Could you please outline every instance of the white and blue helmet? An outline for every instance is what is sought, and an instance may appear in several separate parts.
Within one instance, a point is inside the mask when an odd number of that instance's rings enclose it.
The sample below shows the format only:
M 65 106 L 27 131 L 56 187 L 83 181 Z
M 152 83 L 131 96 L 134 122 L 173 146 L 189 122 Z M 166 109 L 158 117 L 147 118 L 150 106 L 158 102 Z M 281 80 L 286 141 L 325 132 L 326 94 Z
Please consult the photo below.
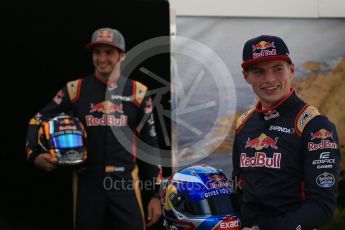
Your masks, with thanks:
M 163 208 L 164 224 L 167 229 L 176 230 L 184 230 L 188 229 L 203 230 L 225 230 L 240 230 L 240 218 L 234 211 L 230 195 L 232 191 L 231 183 L 221 170 L 205 165 L 195 165 L 177 171 L 172 176 L 162 183 L 161 195 Z

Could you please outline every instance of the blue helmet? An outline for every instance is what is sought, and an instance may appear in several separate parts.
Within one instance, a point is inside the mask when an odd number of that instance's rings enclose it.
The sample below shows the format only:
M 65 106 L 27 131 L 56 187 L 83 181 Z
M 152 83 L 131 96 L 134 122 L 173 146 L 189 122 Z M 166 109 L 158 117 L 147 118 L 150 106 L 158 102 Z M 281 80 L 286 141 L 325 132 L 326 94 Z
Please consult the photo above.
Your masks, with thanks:
M 231 183 L 221 170 L 205 165 L 195 165 L 180 170 L 176 172 L 169 178 L 162 183 L 161 193 L 163 209 L 164 223 L 166 229 L 175 230 L 184 230 L 188 229 L 203 230 L 209 229 L 218 230 L 240 230 L 240 220 L 238 215 L 234 211 L 230 195 L 232 191 Z
M 86 140 L 87 135 L 83 125 L 78 119 L 78 118 L 62 113 L 46 121 L 42 122 L 39 131 L 39 136 L 38 141 L 43 150 L 50 153 L 51 157 L 57 161 L 59 165 L 68 165 L 72 166 L 77 165 L 84 163 L 87 157 Z

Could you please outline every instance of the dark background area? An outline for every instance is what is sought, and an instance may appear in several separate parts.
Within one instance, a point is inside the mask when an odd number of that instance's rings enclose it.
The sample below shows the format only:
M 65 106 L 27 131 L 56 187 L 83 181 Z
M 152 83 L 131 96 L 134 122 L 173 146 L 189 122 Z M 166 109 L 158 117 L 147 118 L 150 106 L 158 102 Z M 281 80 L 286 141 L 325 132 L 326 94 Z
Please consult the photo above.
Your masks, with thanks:
M 40 4 L 30 2 L 26 3 L 13 2 L 1 7 L 1 37 L 3 48 L 2 57 L 2 78 L 0 86 L 1 98 L 1 134 L 0 167 L 0 230 L 32 229 L 67 230 L 72 229 L 72 189 L 71 170 L 58 169 L 50 173 L 46 173 L 33 167 L 27 163 L 25 153 L 25 137 L 26 129 L 29 119 L 42 107 L 49 102 L 66 82 L 83 76 L 93 71 L 91 53 L 85 50 L 85 44 L 89 42 L 93 31 L 101 27 L 113 27 L 122 32 L 125 38 L 127 50 L 148 39 L 156 37 L 169 35 L 169 6 L 168 1 L 150 0 L 133 1 L 127 0 L 105 1 L 75 1 L 67 3 L 60 1 L 51 1 Z M 170 82 L 170 54 L 161 54 L 150 58 L 144 63 L 146 68 Z M 130 77 L 143 82 L 151 89 L 162 87 L 159 83 L 140 72 L 137 67 Z M 162 98 L 162 104 L 165 109 L 169 109 L 170 92 Z M 160 132 L 160 145 L 165 149 L 170 149 L 165 143 Z M 170 133 L 170 120 L 165 120 L 169 135 Z M 164 168 L 164 177 L 170 173 L 170 168 Z M 162 229 L 161 223 L 153 229 Z

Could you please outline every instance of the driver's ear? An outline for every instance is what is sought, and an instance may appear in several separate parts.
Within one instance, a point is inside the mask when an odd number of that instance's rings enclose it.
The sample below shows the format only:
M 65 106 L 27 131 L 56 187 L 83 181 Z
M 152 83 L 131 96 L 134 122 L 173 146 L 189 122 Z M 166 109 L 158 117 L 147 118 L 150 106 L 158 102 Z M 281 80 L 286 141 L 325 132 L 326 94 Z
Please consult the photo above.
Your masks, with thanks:
M 122 52 L 121 54 L 120 52 L 120 60 L 118 61 L 123 62 L 126 58 L 126 54 Z
M 249 75 L 248 70 L 243 70 L 242 73 L 245 80 L 248 84 L 251 84 L 248 77 Z

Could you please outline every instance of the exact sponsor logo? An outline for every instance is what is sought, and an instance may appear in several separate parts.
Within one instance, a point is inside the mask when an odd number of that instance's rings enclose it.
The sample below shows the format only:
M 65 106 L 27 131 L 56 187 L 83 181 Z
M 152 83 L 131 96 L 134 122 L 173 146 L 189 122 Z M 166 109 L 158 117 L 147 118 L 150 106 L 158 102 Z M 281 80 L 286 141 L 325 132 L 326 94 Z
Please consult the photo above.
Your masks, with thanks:
M 253 148 L 257 150 L 263 150 L 261 149 L 266 148 L 270 147 L 274 149 L 278 149 L 277 144 L 278 137 L 277 137 L 274 139 L 268 136 L 263 133 L 260 136 L 251 140 L 249 137 L 246 143 L 245 148 Z
M 269 129 L 270 130 L 274 130 L 280 132 L 286 133 L 289 134 L 293 134 L 295 133 L 295 129 L 293 128 L 288 128 L 280 126 L 275 126 L 271 125 Z
M 314 160 L 312 163 L 312 165 L 316 165 L 317 169 L 333 168 L 333 164 L 335 164 L 335 159 L 330 159 L 330 152 L 322 152 L 318 160 Z
M 338 145 L 337 144 L 332 142 L 329 140 L 321 140 L 321 142 L 320 143 L 308 142 L 308 150 L 310 151 L 314 151 L 324 149 L 338 149 Z
M 281 153 L 274 153 L 272 158 L 266 156 L 266 154 L 262 152 L 256 152 L 254 157 L 248 157 L 246 153 L 241 153 L 240 158 L 240 167 L 260 167 L 273 168 L 280 169 L 281 165 Z
M 325 129 L 320 129 L 320 130 L 314 133 L 312 131 L 311 136 L 311 140 L 318 139 L 323 139 L 332 138 L 333 140 L 333 133 Z
M 326 188 L 332 187 L 335 183 L 335 179 L 334 175 L 327 172 L 325 172 L 321 174 L 316 178 L 316 182 L 319 187 Z
M 223 219 L 215 229 L 216 230 L 226 229 L 227 230 L 239 230 L 240 228 L 240 221 L 235 217 L 229 217 L 224 220 Z

